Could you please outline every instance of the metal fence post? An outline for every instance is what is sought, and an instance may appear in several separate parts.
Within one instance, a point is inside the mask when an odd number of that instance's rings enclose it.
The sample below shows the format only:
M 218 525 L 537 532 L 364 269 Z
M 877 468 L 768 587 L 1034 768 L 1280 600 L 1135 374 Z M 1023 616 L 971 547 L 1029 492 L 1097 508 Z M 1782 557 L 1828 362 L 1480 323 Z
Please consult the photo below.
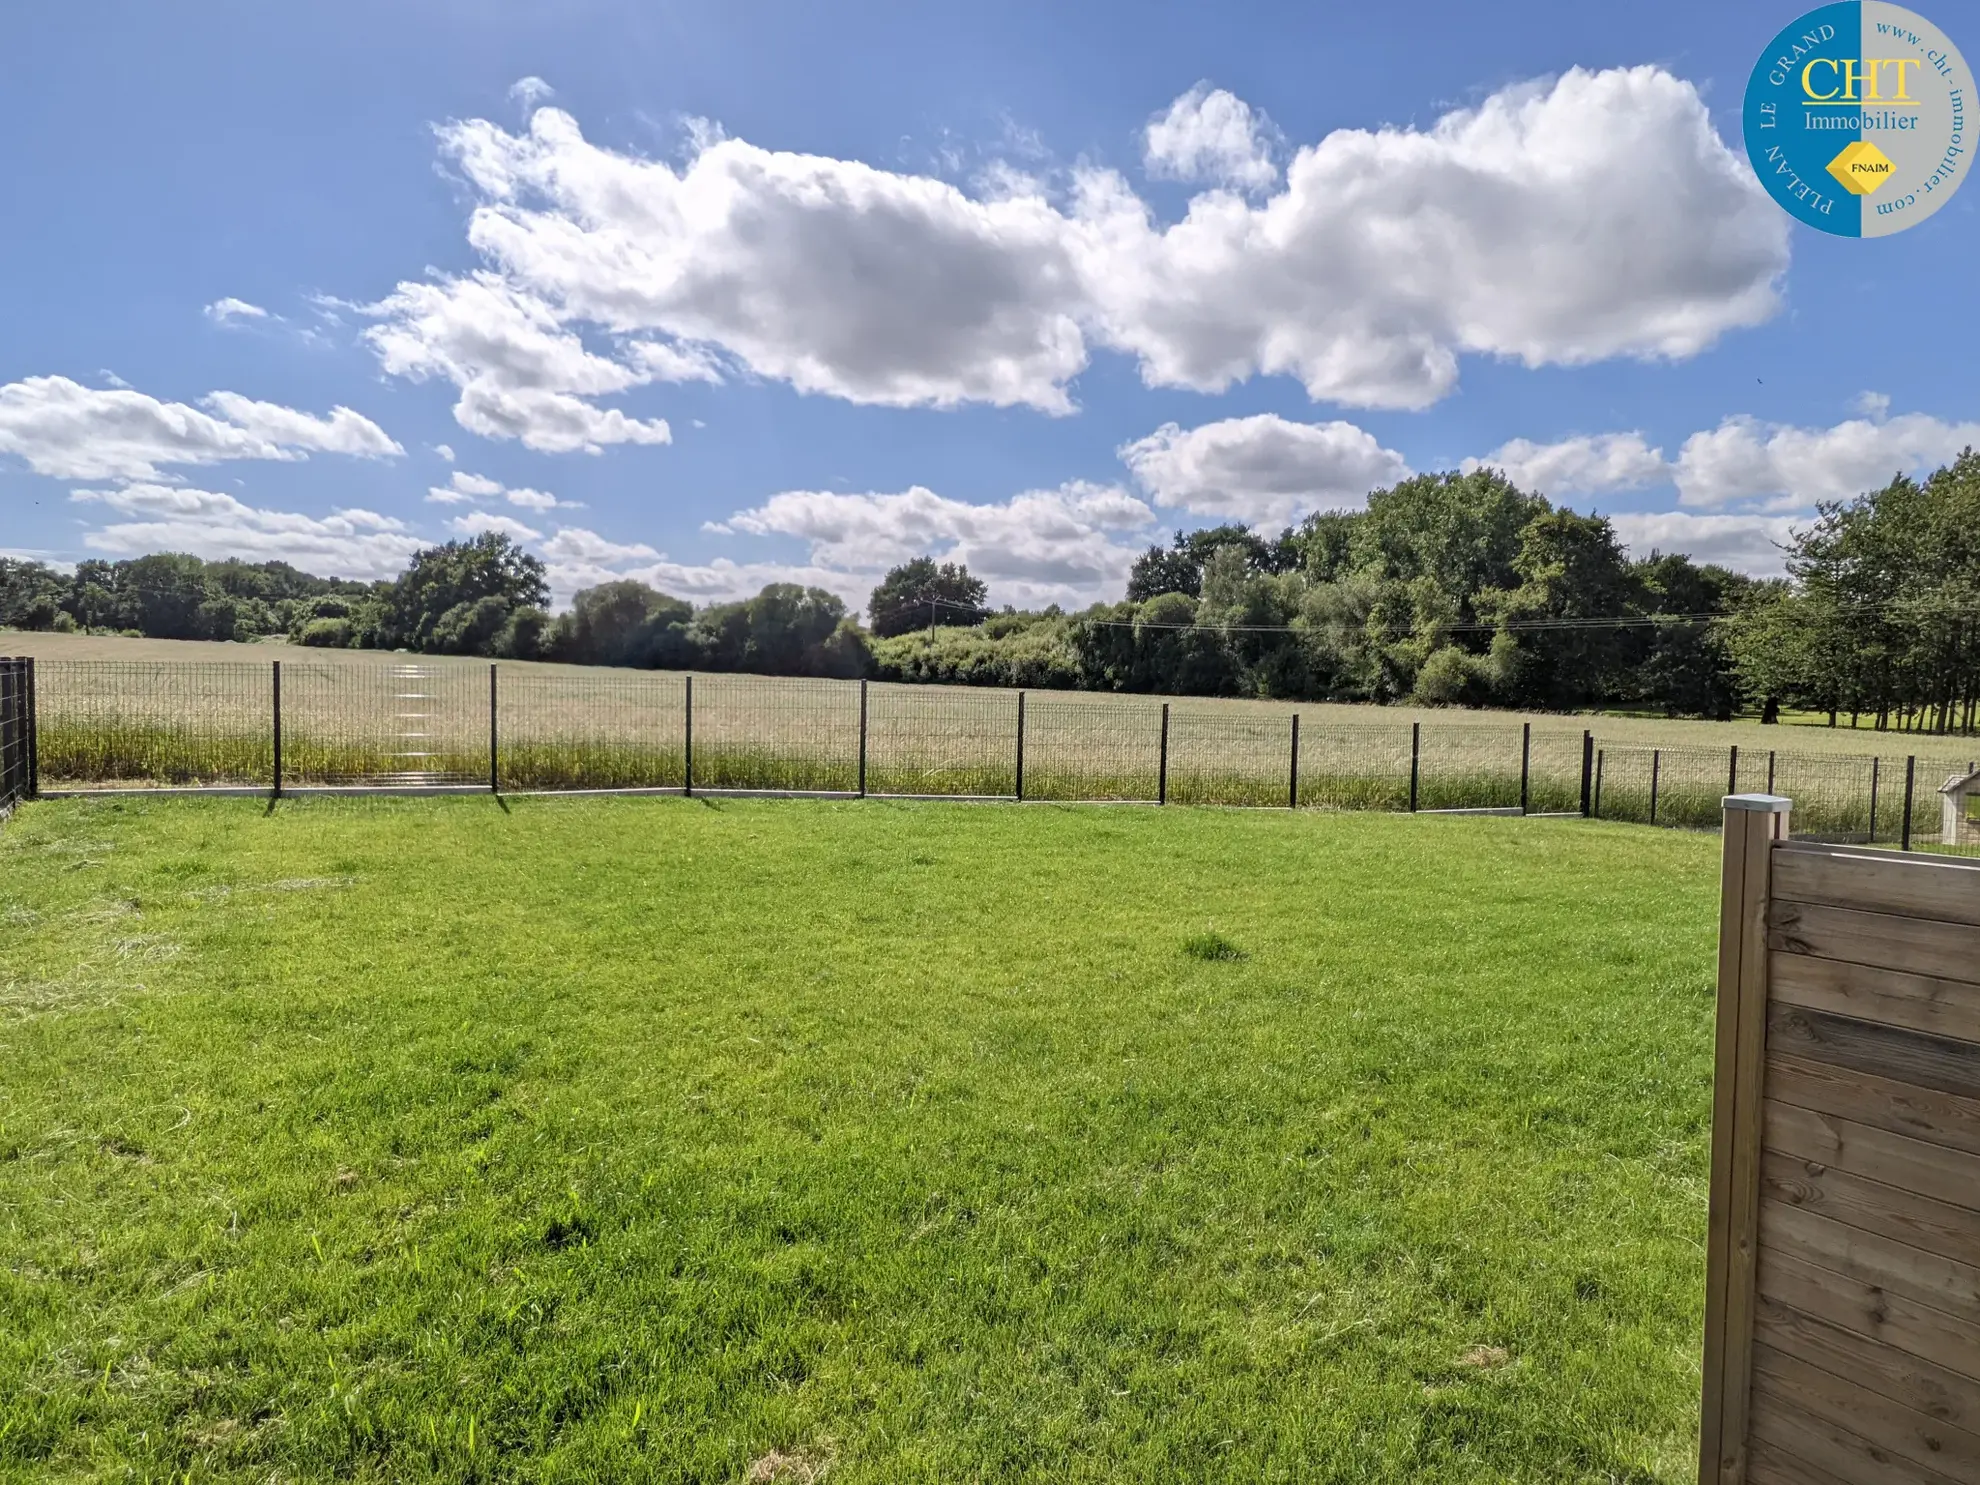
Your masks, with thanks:
M 857 763 L 857 792 L 860 797 L 865 797 L 867 792 L 868 691 L 868 681 L 863 677 L 859 683 L 858 754 Z
M 1169 703 L 1163 703 L 1161 710 L 1160 736 L 1158 766 L 1158 805 L 1166 805 L 1168 764 L 1170 708 Z
M 1776 756 L 1775 750 L 1769 750 L 1768 759 L 1766 792 L 1770 795 L 1774 794 L 1775 786 Z
M 1412 722 L 1412 731 L 1408 807 L 1409 813 L 1418 811 L 1420 767 L 1420 722 Z
M 28 798 L 35 801 L 42 797 L 42 723 L 34 701 L 34 655 L 28 655 Z
M 1877 812 L 1880 778 L 1880 757 L 1873 756 L 1870 791 L 1868 833 L 1868 844 L 1874 845 L 1876 841 L 1877 825 Z
M 1731 794 L 1738 794 L 1738 744 L 1730 744 L 1728 781 L 1726 793 Z
M 498 699 L 497 664 L 491 661 L 489 668 L 489 785 L 491 794 L 499 793 Z
M 1580 806 L 1582 818 L 1591 817 L 1591 791 L 1594 777 L 1595 755 L 1592 731 L 1584 729 L 1582 743 L 1582 761 Z
M 272 736 L 273 748 L 271 797 L 279 799 L 282 793 L 283 763 L 282 693 L 281 680 L 281 661 L 272 661 L 272 713 L 273 723 Z
M 692 675 L 687 675 L 684 680 L 684 796 L 692 797 L 693 792 L 693 706 Z
M 1017 698 L 1015 767 L 1015 793 L 1017 801 L 1022 802 L 1024 797 L 1024 747 L 1025 691 L 1019 690 Z
M 1297 810 L 1298 806 L 1299 756 L 1299 732 L 1300 722 L 1299 715 L 1296 711 L 1292 716 L 1291 723 L 1290 775 L 1289 788 L 1289 808 Z
M 1914 798 L 1915 768 L 1916 761 L 1915 756 L 1907 756 L 1906 763 L 1903 814 L 1900 849 L 1908 852 L 1911 848 L 1912 815 Z
M 1522 815 L 1529 813 L 1530 789 L 1530 757 L 1532 724 L 1526 721 L 1523 725 L 1520 770 L 1520 792 L 1519 807 Z
M 1649 823 L 1655 826 L 1657 819 L 1661 750 L 1653 748 L 1649 808 Z

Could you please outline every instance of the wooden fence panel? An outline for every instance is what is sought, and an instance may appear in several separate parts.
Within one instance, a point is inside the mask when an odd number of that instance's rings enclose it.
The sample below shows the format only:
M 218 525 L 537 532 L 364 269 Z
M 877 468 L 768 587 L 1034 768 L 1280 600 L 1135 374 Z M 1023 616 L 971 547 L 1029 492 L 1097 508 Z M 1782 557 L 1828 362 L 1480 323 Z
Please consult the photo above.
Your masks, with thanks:
M 1980 1485 L 1980 864 L 1787 841 L 1787 800 L 1739 795 L 1726 800 L 1700 1485 Z

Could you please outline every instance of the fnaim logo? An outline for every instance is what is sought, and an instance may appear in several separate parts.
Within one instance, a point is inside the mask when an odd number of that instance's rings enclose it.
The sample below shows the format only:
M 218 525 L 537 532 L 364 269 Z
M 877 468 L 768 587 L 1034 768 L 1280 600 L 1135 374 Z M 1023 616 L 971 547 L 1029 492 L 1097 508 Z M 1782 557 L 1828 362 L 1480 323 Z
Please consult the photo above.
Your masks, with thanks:
M 1752 165 L 1771 196 L 1796 218 L 1824 231 L 1842 236 L 1884 236 L 1912 227 L 1943 206 L 1964 179 L 1972 152 L 1973 75 L 1946 34 L 1915 13 L 1884 0 L 1852 0 L 1811 10 L 1776 36 L 1753 69 L 1744 100 L 1744 136 Z

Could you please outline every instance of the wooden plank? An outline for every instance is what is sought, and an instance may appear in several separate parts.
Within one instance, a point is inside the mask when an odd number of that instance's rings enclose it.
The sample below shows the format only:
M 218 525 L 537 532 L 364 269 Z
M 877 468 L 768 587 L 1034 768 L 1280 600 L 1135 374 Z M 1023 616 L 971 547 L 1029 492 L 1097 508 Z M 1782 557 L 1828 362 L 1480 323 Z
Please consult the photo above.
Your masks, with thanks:
M 1762 1296 L 1928 1361 L 1980 1388 L 1980 1329 L 1939 1309 L 1769 1248 L 1763 1253 L 1758 1276 Z
M 1947 1203 L 1816 1161 L 1769 1149 L 1762 1158 L 1762 1197 L 1792 1204 L 1855 1227 L 1895 1239 L 1934 1254 L 1980 1268 L 1980 1212 Z M 1980 1189 L 1961 1192 L 1969 1200 L 1980 1199 Z
M 1980 1154 L 1980 1102 L 1926 1090 L 1900 1080 L 1883 1078 L 1770 1051 L 1766 1085 L 1769 1097 L 1972 1154 Z
M 1779 954 L 1770 965 L 1770 997 L 1775 1001 L 1880 1024 L 1902 1027 L 1939 1036 L 1980 1042 L 1980 986 L 1951 980 L 1900 973 L 1882 968 L 1797 954 Z
M 1814 1162 L 1882 1186 L 1884 1190 L 1862 1194 L 1866 1199 L 1883 1199 L 1897 1210 L 1908 1210 L 1898 1199 L 1907 1195 L 1935 1205 L 1916 1209 L 1924 1231 L 1938 1224 L 1971 1232 L 1980 1219 L 1980 1158 L 1775 1100 L 1769 1100 L 1764 1139 L 1766 1147 L 1805 1162 Z M 1944 1212 L 1935 1210 L 1938 1204 L 1949 1204 Z
M 1767 1379 L 1770 1391 L 1815 1416 L 1825 1418 L 1914 1467 L 1936 1471 L 1963 1485 L 1980 1485 L 1980 1436 L 1905 1406 L 1764 1342 L 1754 1345 L 1754 1373 Z
M 1761 1090 L 1765 1067 L 1768 882 L 1779 816 L 1765 812 L 1730 810 L 1726 812 L 1723 851 L 1712 1170 L 1708 1215 L 1706 1343 L 1701 1414 L 1699 1479 L 1703 1482 L 1737 1485 L 1744 1481 L 1753 1310 L 1756 1303 Z
M 1955 1485 L 1951 1476 L 1917 1465 L 1877 1443 L 1862 1437 L 1825 1414 L 1809 1411 L 1803 1401 L 1766 1374 L 1755 1373 L 1754 1437 L 1781 1452 L 1810 1462 L 1852 1485 Z
M 1763 1296 L 1756 1318 L 1756 1338 L 1785 1353 L 1866 1388 L 1937 1421 L 1951 1424 L 1980 1439 L 1980 1384 L 1925 1360 L 1843 1329 Z
M 1980 1100 L 1980 1045 L 1783 1004 L 1775 1004 L 1768 1011 L 1767 1038 L 1771 1050 L 1808 1061 L 1825 1062 L 1960 1097 Z
M 1748 1485 L 1857 1485 L 1854 1481 L 1802 1460 L 1780 1447 L 1750 1433 L 1748 1441 Z
M 1807 954 L 1969 982 L 1980 982 L 1980 927 L 1804 903 L 1776 901 L 1769 911 L 1769 946 L 1778 952 Z
M 1765 1200 L 1761 1203 L 1761 1240 L 1786 1255 L 1874 1286 L 1893 1291 L 1945 1312 L 1968 1324 L 1980 1324 L 1980 1269 L 1929 1253 L 1882 1235 L 1866 1232 L 1786 1203 Z
M 1783 849 L 1775 862 L 1774 898 L 1954 923 L 1980 924 L 1980 863 L 1927 857 L 1863 853 L 1831 847 L 1797 845 Z

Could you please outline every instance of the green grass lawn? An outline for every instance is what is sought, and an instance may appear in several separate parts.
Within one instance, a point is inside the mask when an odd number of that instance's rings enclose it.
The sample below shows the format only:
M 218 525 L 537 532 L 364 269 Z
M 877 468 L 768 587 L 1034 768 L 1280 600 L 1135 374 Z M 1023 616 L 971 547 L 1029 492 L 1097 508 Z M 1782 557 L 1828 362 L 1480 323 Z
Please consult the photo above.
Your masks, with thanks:
M 424 800 L 99 800 L 29 806 L 0 835 L 0 1478 L 24 1480 L 1005 1481 L 1674 1481 L 1692 1475 L 1703 1267 L 1716 842 L 1707 836 L 1576 821 L 935 804 L 457 799 Z

